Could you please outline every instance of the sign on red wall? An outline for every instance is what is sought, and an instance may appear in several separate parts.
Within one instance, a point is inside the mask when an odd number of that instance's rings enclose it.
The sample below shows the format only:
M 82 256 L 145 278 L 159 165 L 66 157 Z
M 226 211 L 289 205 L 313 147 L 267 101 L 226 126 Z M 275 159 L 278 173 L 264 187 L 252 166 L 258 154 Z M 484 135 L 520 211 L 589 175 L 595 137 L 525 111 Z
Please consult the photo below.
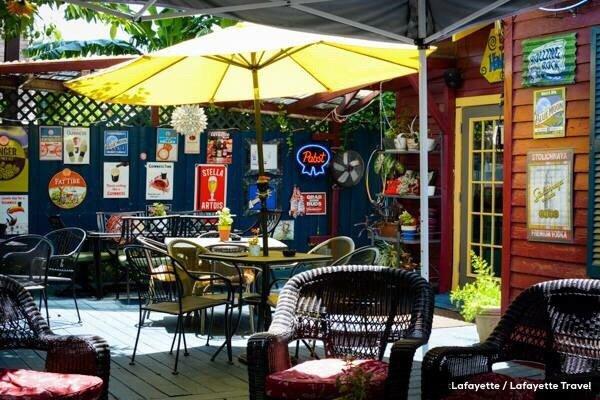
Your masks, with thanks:
M 197 164 L 195 170 L 195 182 L 194 209 L 202 211 L 215 211 L 220 210 L 226 205 L 227 189 L 227 168 L 225 165 L 207 164 Z
M 302 192 L 302 196 L 304 201 L 305 211 L 305 215 L 325 215 L 327 210 L 327 199 L 326 192 Z

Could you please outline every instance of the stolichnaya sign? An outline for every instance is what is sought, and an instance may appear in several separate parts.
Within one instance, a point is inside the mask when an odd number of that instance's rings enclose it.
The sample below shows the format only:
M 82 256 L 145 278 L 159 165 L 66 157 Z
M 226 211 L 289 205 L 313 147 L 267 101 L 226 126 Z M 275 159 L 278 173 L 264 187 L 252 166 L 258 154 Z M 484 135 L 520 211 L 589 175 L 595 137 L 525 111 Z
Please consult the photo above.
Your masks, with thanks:
M 305 175 L 314 176 L 325 174 L 325 169 L 331 161 L 331 154 L 329 149 L 324 146 L 317 144 L 310 144 L 302 147 L 297 151 L 296 158 L 297 162 L 301 168 L 301 173 Z
M 195 168 L 195 182 L 194 209 L 202 211 L 217 211 L 226 206 L 227 190 L 227 166 L 215 164 L 197 164 Z
M 527 155 L 527 223 L 528 241 L 534 241 L 568 243 L 573 242 L 573 149 L 559 149 L 557 150 L 541 150 L 529 151 Z
M 543 86 L 574 83 L 576 62 L 576 33 L 570 33 L 561 35 L 523 40 L 522 45 L 523 51 L 522 82 L 523 86 Z
M 533 135 L 534 139 L 561 137 L 565 136 L 566 113 L 565 112 L 565 87 L 560 88 L 554 88 L 534 91 L 533 112 Z

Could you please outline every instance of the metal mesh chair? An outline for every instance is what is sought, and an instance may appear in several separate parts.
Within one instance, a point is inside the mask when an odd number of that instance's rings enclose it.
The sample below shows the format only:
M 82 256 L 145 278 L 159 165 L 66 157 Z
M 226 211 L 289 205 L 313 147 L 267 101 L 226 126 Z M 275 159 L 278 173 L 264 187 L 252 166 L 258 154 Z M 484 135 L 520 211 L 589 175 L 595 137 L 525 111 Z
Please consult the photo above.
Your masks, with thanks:
M 449 385 L 453 382 L 463 382 L 481 374 L 491 374 L 493 363 L 516 360 L 545 364 L 545 382 L 593 383 L 593 391 L 577 392 L 552 392 L 558 398 L 594 399 L 595 393 L 600 393 L 600 280 L 584 279 L 567 279 L 539 283 L 525 290 L 514 300 L 489 338 L 483 343 L 468 347 L 440 347 L 430 350 L 424 357 L 422 368 L 422 393 L 424 399 L 441 399 L 449 394 Z
M 349 265 L 313 269 L 294 276 L 284 287 L 268 332 L 254 334 L 247 343 L 250 399 L 267 399 L 266 386 L 267 376 L 291 368 L 288 343 L 295 340 L 312 339 L 323 341 L 326 357 L 382 360 L 387 344 L 393 343 L 385 386 L 386 398 L 406 398 L 413 357 L 416 349 L 428 341 L 431 330 L 433 314 L 433 295 L 429 284 L 416 273 L 376 266 L 355 266 Z
M 267 210 L 267 232 L 270 237 L 273 233 L 280 221 L 282 216 L 282 210 Z M 243 236 L 251 233 L 255 230 L 260 230 L 261 226 L 260 212 L 256 214 L 256 220 L 251 226 L 240 232 L 236 232 Z
M 29 292 L 40 291 L 39 307 L 42 308 L 42 301 L 45 307 L 46 319 L 49 320 L 49 314 L 46 287 L 47 289 L 47 280 L 48 266 L 50 258 L 54 253 L 54 247 L 52 243 L 41 235 L 19 235 L 7 240 L 0 242 L 0 273 L 8 276 L 14 279 Z
M 202 234 L 212 231 L 217 231 L 218 218 L 216 216 L 198 215 L 179 215 L 178 220 L 178 237 L 197 237 Z
M 47 268 L 47 284 L 66 284 L 70 285 L 73 298 L 78 318 L 79 323 L 81 319 L 76 296 L 75 275 L 79 254 L 87 236 L 86 232 L 79 228 L 63 228 L 51 232 L 45 235 L 45 238 L 53 244 L 54 249 L 54 253 L 50 258 Z
M 121 242 L 127 244 L 132 244 L 138 236 L 142 236 L 159 241 L 164 241 L 165 238 L 170 237 L 176 237 L 178 233 L 177 227 L 179 216 L 172 215 L 170 216 L 147 217 L 141 216 L 126 216 L 122 217 L 122 231 Z
M 97 228 L 99 232 L 111 232 L 120 231 L 121 224 L 118 222 L 124 217 L 137 217 L 146 215 L 144 211 L 130 211 L 108 212 L 102 211 L 96 213 Z
M 374 265 L 380 256 L 380 250 L 375 246 L 366 246 L 358 249 L 338 259 L 331 263 L 331 265 Z
M 0 349 L 32 349 L 46 352 L 46 371 L 71 374 L 77 374 L 98 376 L 103 379 L 102 399 L 108 399 L 108 385 L 110 374 L 110 352 L 108 344 L 105 340 L 97 336 L 60 336 L 53 333 L 43 319 L 30 294 L 21 284 L 9 277 L 0 275 L 0 338 Z
M 193 275 L 189 273 L 181 263 L 167 254 L 147 247 L 136 245 L 128 245 L 125 250 L 130 271 L 135 283 L 139 300 L 139 315 L 138 330 L 131 361 L 132 366 L 134 364 L 140 333 L 149 312 L 167 314 L 177 316 L 177 323 L 170 353 L 172 354 L 176 338 L 178 343 L 173 373 L 177 374 L 180 346 L 183 338 L 185 356 L 189 355 L 184 333 L 183 316 L 217 306 L 233 302 L 233 290 L 227 278 L 213 272 L 202 272 L 202 276 Z M 187 274 L 193 281 L 221 281 L 227 289 L 228 297 L 224 299 L 201 296 L 185 296 L 183 290 L 180 274 Z M 225 329 L 226 337 L 225 344 L 227 348 L 229 362 L 232 362 L 231 339 L 231 319 L 229 315 L 229 307 L 225 307 Z M 221 349 L 221 348 L 213 356 L 213 360 Z

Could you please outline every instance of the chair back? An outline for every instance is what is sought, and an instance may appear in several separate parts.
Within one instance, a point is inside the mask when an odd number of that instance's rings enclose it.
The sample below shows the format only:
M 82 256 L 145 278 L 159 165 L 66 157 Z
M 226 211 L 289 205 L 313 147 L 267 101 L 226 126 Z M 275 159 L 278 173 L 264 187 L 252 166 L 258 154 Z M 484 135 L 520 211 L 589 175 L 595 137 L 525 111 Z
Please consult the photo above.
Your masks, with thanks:
M 121 218 L 122 222 L 122 229 L 121 242 L 125 244 L 133 244 L 138 236 L 142 236 L 159 241 L 163 241 L 167 237 L 177 237 L 177 222 L 178 216 L 173 215 L 171 216 L 146 217 L 144 216 L 125 216 Z
M 272 236 L 275 229 L 279 223 L 281 219 L 282 215 L 282 210 L 267 210 L 267 232 L 269 236 Z M 259 211 L 256 215 L 256 220 L 253 225 L 243 231 L 242 232 L 242 236 L 253 232 L 253 230 L 261 228 L 261 215 Z
M 374 246 L 366 246 L 358 249 L 334 261 L 331 265 L 374 265 L 380 256 L 380 252 L 378 248 Z
M 179 275 L 174 271 L 177 267 L 177 261 L 164 252 L 153 249 L 149 247 L 138 245 L 127 245 L 124 250 L 127 259 L 130 275 L 137 289 L 140 305 L 152 303 L 173 302 L 179 302 L 181 306 L 181 299 L 183 295 L 183 288 Z
M 337 236 L 328 239 L 320 243 L 311 249 L 308 253 L 313 254 L 328 255 L 332 256 L 332 260 L 338 260 L 347 255 L 351 253 L 355 250 L 355 246 L 354 242 L 350 237 L 344 236 Z
M 0 243 L 0 274 L 18 276 L 35 280 L 39 282 L 45 281 L 47 275 L 49 262 L 54 253 L 54 244 L 43 236 L 33 235 L 21 235 L 13 237 Z
M 167 245 L 163 242 L 158 241 L 153 239 L 142 236 L 138 236 L 136 239 L 138 243 L 142 245 L 143 246 L 151 248 L 156 251 L 161 252 L 167 253 L 168 252 Z
M 426 339 L 430 336 L 433 314 L 433 296 L 430 284 L 417 274 L 413 272 L 376 266 L 345 265 L 313 269 L 296 275 L 287 282 L 281 293 L 270 330 L 287 329 L 294 327 L 294 339 L 305 338 L 323 340 L 326 356 L 340 358 L 348 356 L 359 358 L 371 358 L 382 359 L 387 344 L 420 331 Z
M 600 380 L 600 280 L 588 279 L 565 279 L 545 282 L 530 287 L 521 293 L 511 304 L 488 340 L 500 348 L 500 360 L 525 360 L 546 364 L 546 379 L 552 379 L 564 374 L 594 374 Z
M 146 212 L 142 211 L 131 211 L 109 212 L 100 211 L 96 213 L 97 225 L 98 231 L 104 233 L 109 232 L 113 233 L 117 232 L 121 233 L 122 220 L 121 222 L 122 217 L 127 216 L 144 216 Z
M 55 214 L 57 215 L 52 215 L 48 216 L 48 222 L 51 229 L 51 230 L 55 230 L 65 228 L 66 226 L 64 222 L 59 214 Z
M 13 279 L 5 275 L 0 275 L 0 310 L 3 310 L 0 314 L 0 349 L 29 348 L 36 348 L 40 346 L 37 342 L 42 334 L 50 334 L 50 329 L 40 314 L 31 295 L 23 286 Z
M 85 231 L 79 228 L 73 227 L 55 230 L 43 236 L 52 243 L 54 247 L 54 253 L 48 265 L 48 273 L 56 272 L 59 273 L 72 273 L 75 269 L 78 257 L 82 247 L 85 242 L 87 235 Z
M 179 231 L 177 236 L 187 238 L 197 237 L 202 234 L 212 231 L 217 231 L 218 217 L 207 215 L 179 215 L 178 219 Z

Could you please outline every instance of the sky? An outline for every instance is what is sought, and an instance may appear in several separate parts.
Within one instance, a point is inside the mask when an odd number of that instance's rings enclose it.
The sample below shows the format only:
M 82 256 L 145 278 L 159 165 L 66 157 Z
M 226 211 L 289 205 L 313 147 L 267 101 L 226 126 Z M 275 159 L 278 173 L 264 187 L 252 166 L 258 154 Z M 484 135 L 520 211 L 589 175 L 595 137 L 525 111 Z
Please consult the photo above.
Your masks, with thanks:
M 54 23 L 58 28 L 62 34 L 63 40 L 90 40 L 95 39 L 110 38 L 109 31 L 110 27 L 106 25 L 95 23 L 89 23 L 83 20 L 66 21 L 63 17 L 63 12 L 62 8 L 56 8 L 45 5 L 39 8 L 39 19 L 35 24 L 41 28 L 45 24 Z M 127 35 L 122 31 L 117 32 L 117 38 L 122 39 L 128 39 Z

